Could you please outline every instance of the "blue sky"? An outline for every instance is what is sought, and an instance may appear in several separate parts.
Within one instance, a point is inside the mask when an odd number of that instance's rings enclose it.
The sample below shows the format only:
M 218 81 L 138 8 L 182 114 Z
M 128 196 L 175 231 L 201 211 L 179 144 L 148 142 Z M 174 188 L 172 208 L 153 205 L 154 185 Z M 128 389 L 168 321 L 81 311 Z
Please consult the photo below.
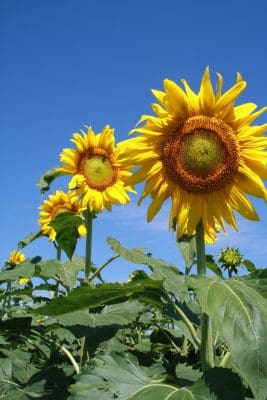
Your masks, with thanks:
M 238 70 L 248 82 L 248 87 L 240 98 L 240 102 L 253 101 L 261 107 L 267 104 L 267 34 L 265 1 L 241 1 L 217 1 L 141 0 L 48 0 L 44 1 L 28 0 L 2 0 L 0 4 L 1 98 L 1 196 L 1 245 L 0 260 L 2 264 L 20 239 L 33 231 L 37 231 L 38 207 L 43 199 L 36 188 L 36 183 L 43 172 L 59 163 L 59 154 L 64 147 L 69 147 L 72 134 L 86 124 L 98 131 L 108 124 L 115 128 L 117 142 L 123 140 L 142 114 L 150 113 L 150 104 L 153 100 L 150 88 L 162 89 L 162 79 L 167 78 L 178 81 L 185 77 L 196 91 L 205 67 L 210 66 L 212 77 L 219 71 L 224 75 L 225 89 L 233 84 Z M 132 203 L 126 207 L 117 207 L 112 214 L 105 213 L 95 222 L 93 258 L 96 264 L 101 264 L 111 253 L 105 241 L 105 236 L 114 236 L 126 246 L 147 247 L 154 255 L 175 263 L 183 269 L 183 263 L 176 247 L 175 238 L 167 229 L 168 217 L 168 203 L 151 224 L 145 223 L 146 203 L 139 209 L 136 204 L 137 196 L 133 197 Z M 267 250 L 267 206 L 261 201 L 254 201 L 262 221 L 255 223 L 239 219 L 240 232 L 236 234 L 229 228 L 227 237 L 223 237 L 208 251 L 216 255 L 225 244 L 239 246 L 243 254 L 261 266 L 266 266 Z M 39 254 L 46 258 L 54 258 L 54 249 L 44 238 L 27 248 L 25 252 L 28 257 Z M 106 270 L 107 279 L 126 279 L 129 272 L 133 267 L 121 262 Z M 52 187 L 65 189 L 65 181 L 59 181 Z M 77 250 L 82 256 L 85 242 L 81 240 Z M 262 123 L 267 120 L 267 116 L 263 116 L 257 122 Z

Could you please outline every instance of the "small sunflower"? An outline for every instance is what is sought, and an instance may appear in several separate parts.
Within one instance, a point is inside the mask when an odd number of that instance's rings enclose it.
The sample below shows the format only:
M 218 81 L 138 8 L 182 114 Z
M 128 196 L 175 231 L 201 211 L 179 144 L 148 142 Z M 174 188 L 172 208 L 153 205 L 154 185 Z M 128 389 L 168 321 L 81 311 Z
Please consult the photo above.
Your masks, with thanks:
M 76 195 L 72 192 L 65 193 L 65 192 L 57 190 L 55 193 L 50 195 L 47 200 L 44 200 L 43 204 L 39 207 L 40 211 L 39 218 L 39 222 L 42 231 L 45 235 L 49 236 L 49 240 L 55 241 L 56 237 L 56 232 L 53 227 L 49 225 L 55 218 L 59 213 L 66 212 L 70 212 L 74 214 L 79 215 L 84 211 L 84 207 L 82 207 L 81 203 Z M 78 229 L 80 236 L 86 235 L 86 230 L 85 225 L 81 224 Z
M 17 250 L 13 250 L 10 254 L 8 261 L 9 264 L 13 266 L 15 266 L 25 261 L 25 255 L 21 252 Z M 29 284 L 31 282 L 30 278 L 20 277 L 18 280 L 19 285 Z
M 251 123 L 267 109 L 266 107 L 254 112 L 257 106 L 253 103 L 247 103 L 235 106 L 234 102 L 245 88 L 246 83 L 238 73 L 236 83 L 222 95 L 222 76 L 218 74 L 217 90 L 214 92 L 207 67 L 204 73 L 199 92 L 195 93 L 184 79 L 182 81 L 184 90 L 173 81 L 164 79 L 164 91 L 152 91 L 159 103 L 151 104 L 156 116 L 143 115 L 138 123 L 144 123 L 132 131 L 140 133 L 138 137 L 126 140 L 120 144 L 124 149 L 122 163 L 131 159 L 133 167 L 140 167 L 129 180 L 129 185 L 147 181 L 139 202 L 149 194 L 152 199 L 147 216 L 150 222 L 161 208 L 165 200 L 171 196 L 171 205 L 169 225 L 172 226 L 174 220 L 178 222 L 177 236 L 181 238 L 182 234 L 192 235 L 198 223 L 202 218 L 206 234 L 218 222 L 225 231 L 224 221 L 237 230 L 234 210 L 249 220 L 258 220 L 258 216 L 246 194 L 266 199 L 266 189 L 261 179 L 267 179 L 267 139 L 264 135 L 267 124 L 252 127 Z
M 17 250 L 13 250 L 10 254 L 8 261 L 9 265 L 10 264 L 16 265 L 22 263 L 24 260 L 25 262 L 25 255 L 21 252 Z
M 107 125 L 99 134 L 95 134 L 90 126 L 87 133 L 82 132 L 82 134 L 74 133 L 72 141 L 77 148 L 73 149 L 68 148 L 63 150 L 61 154 L 60 159 L 63 164 L 58 170 L 61 174 L 73 175 L 69 185 L 69 189 L 75 189 L 76 195 L 81 195 L 82 205 L 88 206 L 91 212 L 99 212 L 106 208 L 111 211 L 112 205 L 117 203 L 127 204 L 130 200 L 127 191 L 134 191 L 130 186 L 125 186 L 125 182 L 131 175 L 128 165 L 123 166 L 118 162 L 119 152 L 115 147 L 114 138 L 114 130 Z

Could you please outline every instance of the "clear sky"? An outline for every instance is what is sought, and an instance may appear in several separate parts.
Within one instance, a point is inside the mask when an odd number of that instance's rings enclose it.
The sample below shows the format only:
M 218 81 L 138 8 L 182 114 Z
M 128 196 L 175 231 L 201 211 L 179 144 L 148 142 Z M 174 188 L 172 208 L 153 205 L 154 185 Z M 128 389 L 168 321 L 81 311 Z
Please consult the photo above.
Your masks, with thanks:
M 261 107 L 267 104 L 267 48 L 266 1 L 261 1 L 167 0 L 0 0 L 1 110 L 0 124 L 1 132 L 1 192 L 0 203 L 1 217 L 0 260 L 2 265 L 12 249 L 16 248 L 17 242 L 31 232 L 38 230 L 38 206 L 43 200 L 35 185 L 39 178 L 46 170 L 59 164 L 59 154 L 64 147 L 70 147 L 71 134 L 87 124 L 99 132 L 107 123 L 115 128 L 117 142 L 124 139 L 142 114 L 151 113 L 150 104 L 153 100 L 150 89 L 162 89 L 162 79 L 167 78 L 178 81 L 184 77 L 197 91 L 205 67 L 209 65 L 213 79 L 217 71 L 223 74 L 226 89 L 234 83 L 238 70 L 248 82 L 247 90 L 240 96 L 240 102 L 253 101 Z M 118 207 L 112 213 L 104 212 L 95 223 L 93 257 L 94 263 L 101 264 L 111 253 L 105 241 L 105 236 L 114 236 L 128 247 L 146 247 L 156 256 L 175 263 L 183 268 L 183 263 L 176 249 L 175 236 L 168 232 L 168 203 L 155 220 L 148 225 L 145 220 L 147 202 L 140 209 L 136 206 L 138 196 L 133 196 L 130 206 Z M 229 228 L 227 237 L 219 240 L 216 245 L 208 250 L 216 255 L 225 244 L 239 246 L 244 256 L 252 259 L 260 266 L 266 266 L 267 250 L 267 206 L 261 201 L 254 201 L 261 220 L 257 224 L 238 218 L 240 231 L 237 235 Z M 25 253 L 30 257 L 39 254 L 46 258 L 55 258 L 53 246 L 44 238 L 26 248 Z M 121 262 L 107 270 L 106 275 L 108 279 L 126 279 L 129 272 L 133 267 Z M 65 189 L 65 181 L 57 181 L 52 189 Z M 78 254 L 83 256 L 84 240 L 80 240 Z M 267 121 L 266 115 L 258 119 L 259 124 Z

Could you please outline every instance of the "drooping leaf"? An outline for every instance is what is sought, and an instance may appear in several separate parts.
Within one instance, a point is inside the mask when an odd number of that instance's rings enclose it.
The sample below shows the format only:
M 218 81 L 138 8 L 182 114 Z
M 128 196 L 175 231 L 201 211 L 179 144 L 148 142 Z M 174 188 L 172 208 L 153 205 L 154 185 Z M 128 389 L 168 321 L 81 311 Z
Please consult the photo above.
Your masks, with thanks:
M 60 247 L 65 252 L 69 259 L 71 259 L 75 250 L 77 241 L 80 236 L 78 230 L 79 226 L 83 224 L 84 222 L 82 218 L 70 212 L 63 212 L 58 214 L 54 220 L 50 224 L 56 232 L 56 240 Z
M 259 400 L 266 400 L 267 386 L 267 360 L 266 356 L 267 350 L 267 300 L 251 287 L 247 285 L 244 280 L 230 279 L 226 281 L 211 279 L 199 276 L 194 278 L 189 278 L 189 283 L 195 288 L 198 299 L 204 312 L 208 314 L 213 321 L 220 335 L 227 344 L 231 353 L 231 361 L 237 368 L 242 377 L 250 387 L 255 397 Z
M 180 250 L 185 262 L 187 274 L 189 273 L 191 268 L 195 261 L 196 253 L 196 243 L 195 236 L 191 236 L 183 235 L 177 242 L 177 244 Z
M 218 265 L 214 262 L 207 261 L 206 264 L 207 269 L 208 269 L 221 278 L 223 278 L 223 275 L 221 270 Z
M 109 354 L 96 356 L 82 371 L 82 374 L 77 377 L 76 383 L 70 387 L 71 395 L 68 400 L 109 400 L 114 398 L 118 400 L 216 400 L 215 396 L 211 394 L 203 381 L 198 382 L 190 388 L 179 388 L 173 385 L 164 383 L 162 379 L 158 380 L 154 380 L 145 374 L 145 370 L 138 365 L 136 358 L 129 354 L 120 354 L 116 352 L 112 352 Z
M 252 272 L 256 271 L 256 268 L 254 264 L 251 260 L 247 259 L 246 259 L 244 260 L 243 260 L 242 264 L 245 265 L 246 269 L 247 267 L 248 272 Z
M 40 177 L 39 182 L 37 183 L 37 187 L 40 191 L 42 195 L 43 194 L 50 189 L 50 186 L 53 181 L 58 177 L 60 176 L 60 173 L 56 170 L 58 169 L 54 168 L 47 171 L 46 171 L 44 175 Z
M 90 307 L 91 310 L 100 306 L 103 306 L 115 302 L 121 302 L 131 298 L 137 298 L 141 300 L 150 296 L 155 296 L 159 297 L 162 293 L 161 283 L 162 282 L 150 279 L 151 280 L 143 280 L 137 283 L 131 283 L 121 284 L 117 283 L 111 284 L 102 284 L 94 288 L 87 286 L 81 286 L 76 288 L 66 297 L 60 297 L 51 301 L 46 305 L 34 310 L 34 314 L 47 315 L 59 315 L 74 311 L 81 310 L 85 308 Z

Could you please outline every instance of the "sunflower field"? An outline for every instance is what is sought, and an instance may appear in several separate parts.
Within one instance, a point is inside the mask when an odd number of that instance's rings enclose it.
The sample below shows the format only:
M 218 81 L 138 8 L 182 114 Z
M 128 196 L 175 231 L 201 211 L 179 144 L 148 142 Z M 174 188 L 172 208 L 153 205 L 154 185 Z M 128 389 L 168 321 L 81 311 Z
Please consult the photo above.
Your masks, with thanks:
M 218 258 L 206 253 L 205 246 L 218 240 L 219 232 L 238 228 L 235 213 L 255 222 L 258 216 L 252 202 L 254 196 L 267 202 L 267 192 L 264 182 L 267 178 L 267 123 L 258 126 L 254 121 L 266 111 L 267 107 L 258 110 L 255 103 L 234 104 L 245 88 L 246 83 L 240 74 L 231 88 L 223 92 L 223 77 L 217 73 L 217 83 L 214 89 L 208 67 L 204 72 L 197 94 L 184 79 L 181 86 L 170 80 L 163 80 L 163 90 L 151 90 L 156 100 L 152 105 L 153 115 L 143 115 L 125 140 L 115 144 L 114 129 L 107 125 L 97 134 L 90 125 L 72 135 L 72 147 L 62 150 L 58 167 L 50 169 L 39 179 L 38 188 L 45 197 L 39 208 L 39 231 L 26 236 L 11 253 L 0 273 L 0 400 L 26 400 L 30 399 L 59 400 L 267 400 L 267 269 L 258 268 L 235 247 L 223 248 Z M 185 265 L 177 266 L 155 258 L 141 247 L 128 249 L 112 236 L 106 240 L 114 255 L 100 265 L 94 265 L 93 230 L 105 209 L 112 213 L 113 207 L 126 207 L 138 192 L 136 184 L 143 184 L 138 204 L 142 207 L 142 200 L 147 197 L 151 200 L 147 213 L 147 222 L 152 221 L 166 200 L 170 201 L 169 219 L 165 227 L 174 232 L 178 250 L 182 253 Z M 128 262 L 136 264 L 136 269 L 126 282 L 105 282 L 101 272 L 115 260 L 123 265 Z M 45 236 L 55 251 L 55 258 L 48 261 L 44 255 L 25 259 L 23 248 Z M 54 190 L 58 177 L 69 178 L 66 191 Z M 81 237 L 85 237 L 85 253 L 76 255 L 76 246 Z M 245 268 L 247 274 L 240 274 L 240 267 Z

